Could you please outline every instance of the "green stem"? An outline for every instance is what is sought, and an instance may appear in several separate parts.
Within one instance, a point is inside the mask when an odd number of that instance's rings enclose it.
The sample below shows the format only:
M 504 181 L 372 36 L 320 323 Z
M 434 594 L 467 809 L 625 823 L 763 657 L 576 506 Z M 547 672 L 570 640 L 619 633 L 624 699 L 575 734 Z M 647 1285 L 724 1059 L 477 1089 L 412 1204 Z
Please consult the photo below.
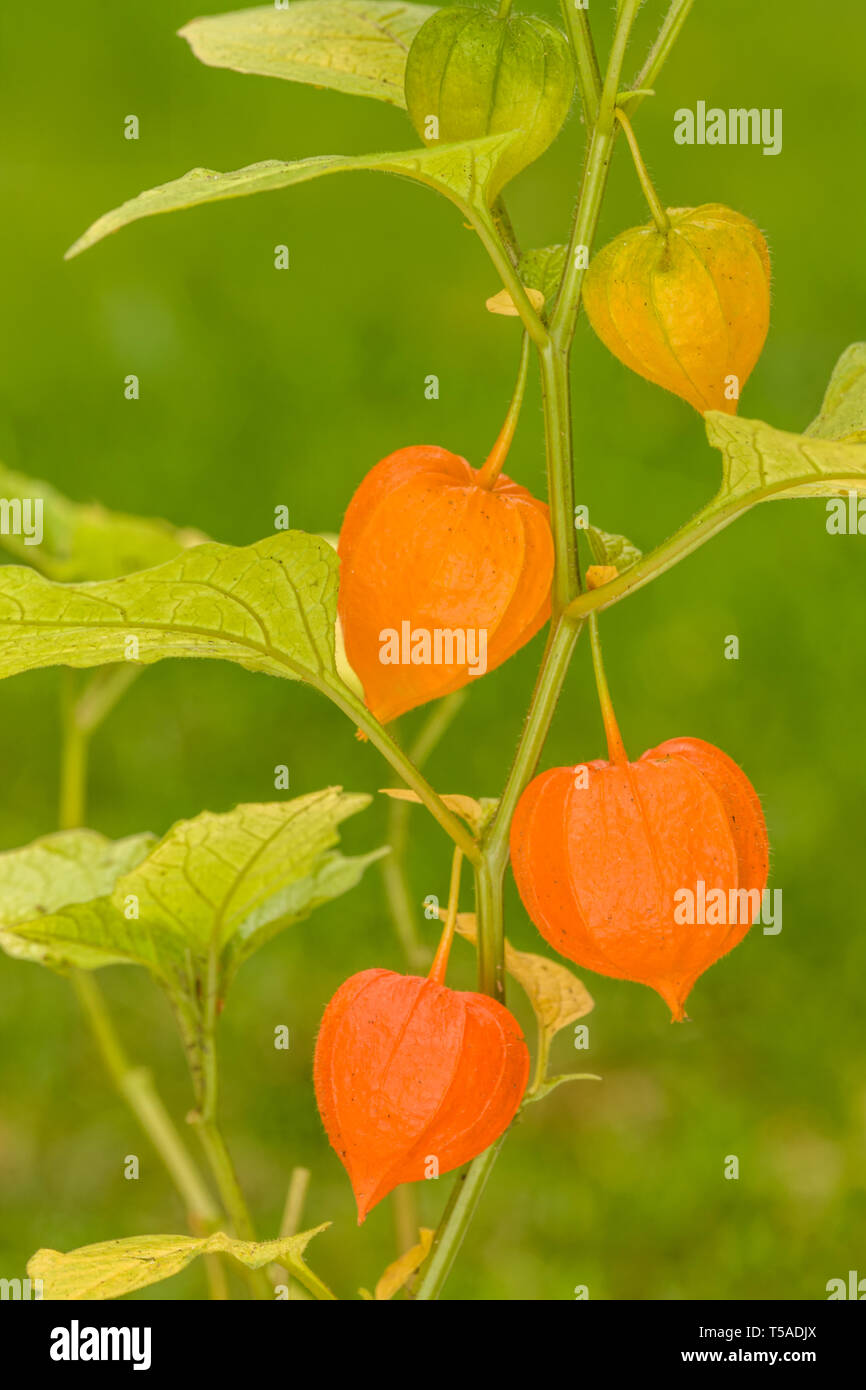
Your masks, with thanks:
M 430 948 L 419 936 L 416 924 L 416 906 L 410 888 L 406 863 L 409 823 L 412 807 L 410 802 L 389 798 L 385 841 L 392 850 L 380 863 L 391 917 L 409 967 L 428 970 L 431 958 Z M 408 757 L 415 767 L 420 770 L 450 725 L 464 701 L 466 692 L 462 690 L 453 693 L 433 705 L 415 741 L 409 748 Z
M 477 842 L 465 823 L 447 808 L 437 793 L 421 774 L 410 758 L 387 731 L 369 712 L 361 700 L 337 678 L 327 674 L 321 678 L 321 687 L 324 693 L 353 720 L 411 789 L 415 791 L 437 821 L 473 865 L 478 864 L 480 856 Z
M 654 87 L 655 82 L 675 43 L 692 7 L 694 0 L 672 0 L 671 4 L 656 40 L 651 49 L 645 62 L 633 84 L 634 93 L 623 104 L 631 116 L 644 98 L 645 94 Z
M 530 356 L 530 339 L 525 330 L 522 336 L 518 373 L 515 386 L 506 416 L 495 443 L 478 475 L 478 485 L 489 489 L 493 487 L 503 467 L 513 440 L 522 407 L 527 381 Z
M 617 107 L 614 115 L 622 127 L 628 143 L 637 175 L 654 221 L 658 230 L 662 236 L 666 236 L 670 230 L 670 221 L 666 211 L 656 191 L 648 172 L 629 118 L 621 108 Z
M 490 1173 L 506 1137 L 506 1131 L 495 1143 L 476 1158 L 458 1177 L 428 1258 L 415 1298 L 420 1301 L 430 1301 L 438 1298 L 462 1244 Z
M 597 56 L 591 32 L 588 11 L 584 9 L 575 9 L 574 0 L 561 0 L 561 7 L 569 33 L 576 62 L 578 85 L 580 92 L 585 124 L 588 130 L 594 125 L 598 117 L 601 88 L 601 80 Z
M 590 246 L 595 234 L 617 128 L 614 114 L 622 64 L 639 0 L 621 0 L 611 52 L 577 206 L 565 271 L 548 332 L 535 334 L 521 309 L 528 332 L 538 348 L 544 402 L 545 434 L 552 527 L 556 550 L 552 627 L 522 738 L 495 816 L 484 837 L 480 865 L 476 856 L 480 988 L 501 999 L 504 993 L 504 936 L 502 916 L 502 889 L 511 819 L 518 799 L 541 754 L 579 631 L 562 617 L 566 606 L 571 613 L 580 584 L 574 527 L 569 356 L 577 320 L 584 272 L 575 253 L 580 245 Z M 441 1222 L 416 1296 L 420 1299 L 437 1299 L 470 1223 L 487 1178 L 505 1135 L 481 1156 L 459 1177 Z
M 555 563 L 552 596 L 553 621 L 557 621 L 560 614 L 581 589 L 574 512 L 573 458 L 569 364 L 569 348 L 562 349 L 550 341 L 539 355 L 543 403 L 549 503 L 555 553 Z
M 220 1213 L 195 1164 L 179 1135 L 164 1104 L 155 1089 L 148 1070 L 130 1065 L 108 1014 L 101 991 L 89 973 L 77 970 L 71 977 L 73 986 L 113 1083 L 136 1117 L 162 1160 L 186 1206 L 191 1229 L 196 1232 L 214 1230 L 219 1223 Z
M 511 822 L 518 800 L 534 771 L 546 740 L 560 694 L 580 632 L 580 626 L 561 621 L 552 628 L 523 731 L 496 813 L 483 844 L 485 860 L 491 871 L 503 876 L 508 856 L 508 836 Z
M 444 925 L 439 944 L 428 977 L 434 983 L 444 985 L 456 924 L 459 906 L 459 898 L 463 857 L 461 850 L 456 846 L 453 852 L 447 911 Z
M 591 614 L 589 621 L 592 658 L 597 690 L 607 742 L 609 762 L 626 765 L 628 760 L 619 729 L 605 672 L 599 635 L 597 615 Z
M 500 238 L 495 219 L 492 215 L 473 210 L 469 214 L 473 225 L 513 302 L 533 343 L 540 349 L 546 345 L 548 338 L 547 329 L 528 297 L 508 249 Z
M 256 1239 L 254 1226 L 218 1121 L 218 1067 L 215 1032 L 218 1009 L 218 952 L 213 944 L 209 953 L 207 977 L 201 1006 L 197 1009 L 183 997 L 173 1000 L 190 1068 L 196 1107 L 192 1118 L 223 1205 L 238 1238 L 253 1243 Z M 245 1268 L 243 1273 L 255 1298 L 266 1299 L 272 1298 L 272 1285 L 265 1271 Z
M 641 0 L 624 0 L 618 14 L 609 63 L 600 99 L 598 118 L 593 128 L 560 291 L 550 322 L 550 335 L 561 348 L 569 348 L 574 336 L 585 269 L 579 249 L 585 247 L 588 254 L 592 246 L 616 136 L 617 128 L 614 115 L 622 68 L 630 32 Z
M 212 1231 L 220 1225 L 221 1213 L 177 1129 L 147 1069 L 131 1065 L 114 1026 L 99 985 L 90 972 L 79 970 L 70 972 L 70 980 L 110 1078 L 155 1149 L 186 1208 L 188 1224 L 194 1233 Z M 63 671 L 62 700 L 63 747 L 61 756 L 60 829 L 79 828 L 85 820 L 87 756 L 90 734 L 98 727 L 137 673 L 136 668 L 113 666 L 82 687 L 81 673 L 69 668 Z M 212 1298 L 227 1297 L 224 1273 L 217 1257 L 207 1257 L 206 1272 Z
M 596 589 L 577 595 L 563 615 L 568 622 L 581 622 L 592 612 L 600 612 L 640 589 L 673 567 L 729 525 L 758 501 L 773 494 L 769 492 L 756 499 L 752 493 L 739 496 L 724 504 L 714 499 L 671 537 L 625 570 L 614 579 Z M 776 490 L 784 491 L 782 485 Z
M 478 953 L 478 989 L 503 1003 L 505 999 L 504 935 L 503 912 L 503 874 L 486 855 L 484 862 L 476 871 L 476 910 Z
M 62 830 L 82 827 L 85 817 L 87 765 L 89 737 L 78 718 L 78 704 L 81 682 L 81 672 L 66 667 L 62 672 L 61 703 L 62 736 L 58 824 Z

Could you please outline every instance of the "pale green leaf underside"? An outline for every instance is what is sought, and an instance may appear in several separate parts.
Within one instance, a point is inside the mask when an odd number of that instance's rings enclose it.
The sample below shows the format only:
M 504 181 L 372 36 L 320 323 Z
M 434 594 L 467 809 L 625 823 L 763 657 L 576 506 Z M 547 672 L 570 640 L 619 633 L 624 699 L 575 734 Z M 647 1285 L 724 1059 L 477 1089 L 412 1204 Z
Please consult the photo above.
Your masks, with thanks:
M 762 422 L 734 417 L 713 410 L 704 415 L 709 442 L 723 453 L 723 481 L 721 489 L 707 510 L 713 512 L 735 508 L 738 512 L 758 502 L 775 498 L 819 496 L 836 496 L 843 489 L 866 491 L 866 443 L 830 440 L 778 430 Z
M 43 1299 L 51 1301 L 113 1299 L 160 1282 L 180 1272 L 199 1256 L 206 1254 L 227 1254 L 253 1270 L 275 1262 L 282 1265 L 317 1298 L 330 1300 L 335 1296 L 308 1267 L 302 1255 L 312 1238 L 327 1228 L 326 1224 L 302 1233 L 266 1242 L 252 1243 L 234 1239 L 221 1232 L 203 1238 L 181 1235 L 149 1235 L 102 1242 L 66 1253 L 40 1248 L 26 1265 L 29 1278 L 43 1280 Z
M 674 535 L 594 593 L 580 596 L 570 607 L 570 615 L 577 620 L 589 609 L 604 609 L 656 578 L 757 504 L 774 499 L 821 497 L 834 498 L 846 492 L 866 494 L 866 344 L 854 344 L 843 353 L 836 365 L 819 415 L 802 435 L 779 430 L 763 422 L 739 418 L 714 410 L 704 415 L 708 442 L 722 452 L 722 486 L 714 498 Z
M 156 842 L 155 835 L 141 834 L 114 842 L 92 829 L 73 829 L 42 837 L 25 846 L 0 853 L 0 929 L 44 913 L 52 912 L 73 902 L 83 902 L 110 892 L 119 876 L 137 865 Z
M 348 858 L 335 851 L 340 821 L 369 805 L 370 798 L 331 788 L 286 802 L 244 805 L 220 816 L 207 812 L 173 827 L 158 845 L 150 835 L 113 844 L 90 831 L 65 832 L 0 856 L 0 946 L 10 955 L 39 962 L 61 971 L 74 968 L 94 969 L 117 963 L 145 966 L 172 994 L 194 995 L 196 978 L 203 977 L 212 940 L 220 954 L 222 993 L 243 961 L 283 930 L 308 916 L 315 908 L 349 891 L 384 850 Z M 127 915 L 133 902 L 138 915 Z
M 855 343 L 848 347 L 836 364 L 819 415 L 804 432 L 808 436 L 851 442 L 863 442 L 866 438 L 866 343 Z
M 340 788 L 328 788 L 290 801 L 242 805 L 225 814 L 204 813 L 175 825 L 148 857 L 117 881 L 112 898 L 119 910 L 130 895 L 137 897 L 141 919 L 203 951 L 213 942 L 221 949 L 251 916 L 262 914 L 277 893 L 310 878 L 324 854 L 338 844 L 338 824 L 370 803 L 369 795 L 343 793 Z M 295 902 L 296 911 L 307 910 L 308 903 L 301 898 Z
M 168 522 L 110 511 L 98 504 L 81 504 L 71 501 L 46 482 L 17 473 L 0 464 L 0 499 L 42 501 L 43 538 L 39 545 L 27 544 L 23 535 L 0 532 L 0 545 L 12 555 L 52 579 L 67 582 L 107 579 L 160 564 L 182 551 L 207 539 L 202 533 L 186 528 L 176 528 Z
M 231 659 L 249 670 L 314 682 L 333 674 L 338 560 L 326 542 L 302 532 L 285 532 L 243 549 L 211 543 L 190 549 L 162 566 L 112 580 L 74 585 L 57 584 L 24 567 L 0 567 L 0 678 L 45 666 L 91 667 L 124 661 L 134 649 L 126 639 L 137 638 L 137 661 L 146 665 L 168 657 Z
M 0 931 L 0 946 L 11 956 L 41 963 L 61 973 L 74 969 L 96 969 L 118 964 L 143 966 L 172 993 L 191 992 L 188 980 L 189 963 L 181 941 L 178 937 L 140 920 L 126 918 L 107 896 L 82 903 L 72 903 L 51 913 Z
M 198 168 L 169 183 L 148 190 L 98 219 L 66 253 L 67 260 L 119 229 L 142 218 L 217 201 L 286 188 L 330 173 L 358 171 L 383 171 L 419 181 L 443 193 L 466 212 L 484 207 L 484 191 L 501 155 L 514 139 L 513 132 L 440 147 L 385 154 L 352 156 L 318 156 L 294 162 L 269 160 L 227 173 Z
M 376 0 L 295 0 L 286 10 L 277 10 L 273 4 L 194 20 L 179 31 L 200 61 L 211 66 L 279 78 L 376 98 L 405 108 L 404 77 L 406 60 L 413 37 L 436 7 Z
M 324 855 L 308 876 L 288 885 L 251 913 L 238 926 L 223 953 L 223 963 L 227 979 L 251 955 L 287 927 L 305 918 L 319 906 L 348 892 L 359 883 L 367 867 L 389 852 L 387 846 L 364 855 L 348 857 L 338 853 Z
M 157 840 L 153 835 L 144 834 L 113 842 L 89 829 L 75 829 L 40 838 L 29 845 L 0 854 L 0 947 L 9 955 L 62 969 L 80 962 L 56 940 L 52 925 L 56 913 L 100 913 L 98 900 L 111 891 L 118 877 L 139 862 Z M 122 957 L 99 951 L 97 964 L 107 964 Z M 32 930 L 19 934 L 18 927 L 27 922 Z

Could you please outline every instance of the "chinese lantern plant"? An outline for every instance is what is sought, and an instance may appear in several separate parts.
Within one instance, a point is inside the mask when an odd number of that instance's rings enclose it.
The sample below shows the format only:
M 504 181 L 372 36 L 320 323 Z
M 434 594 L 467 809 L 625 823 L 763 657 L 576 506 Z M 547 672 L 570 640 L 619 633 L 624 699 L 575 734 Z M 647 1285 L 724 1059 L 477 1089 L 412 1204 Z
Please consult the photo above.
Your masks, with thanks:
M 196 545 L 148 571 L 61 584 L 22 567 L 0 567 L 0 676 L 56 664 L 83 668 L 191 657 L 231 660 L 252 671 L 312 685 L 355 724 L 473 868 L 476 912 L 462 926 L 477 948 L 478 991 L 453 991 L 443 977 L 452 933 L 461 927 L 453 891 L 441 951 L 428 975 L 372 966 L 338 983 L 316 1044 L 315 1083 L 325 1129 L 349 1173 L 361 1219 L 393 1190 L 428 1176 L 421 1161 L 433 1152 L 443 1173 L 466 1164 L 436 1233 L 404 1251 L 375 1287 L 438 1298 L 516 1109 L 545 1095 L 562 1078 L 546 1076 L 551 1033 L 592 1006 L 580 981 L 557 962 L 512 951 L 504 937 L 503 886 L 509 853 L 526 910 L 552 947 L 588 970 L 653 987 L 678 1019 L 700 974 L 741 940 L 755 914 L 728 927 L 679 924 L 671 908 L 677 891 L 698 882 L 753 899 L 768 879 L 768 834 L 753 785 L 728 754 L 697 738 L 669 738 L 630 761 L 615 726 L 597 651 L 597 615 L 653 580 L 756 504 L 771 499 L 866 491 L 866 346 L 854 345 L 839 360 L 818 418 L 802 436 L 736 415 L 741 389 L 760 358 L 770 319 L 767 245 L 750 213 L 711 202 L 665 209 L 648 179 L 631 119 L 657 83 L 690 4 L 674 0 L 632 88 L 622 81 L 640 0 L 619 0 L 605 70 L 600 69 L 588 11 L 563 5 L 564 28 L 499 7 L 392 5 L 385 0 L 299 0 L 285 11 L 258 9 L 193 21 L 183 32 L 202 62 L 329 87 L 391 104 L 405 131 L 398 152 L 265 160 L 225 174 L 201 168 L 138 195 L 98 220 L 69 250 L 73 256 L 137 219 L 354 170 L 397 174 L 445 196 L 486 253 L 501 285 L 482 284 L 455 331 L 472 334 L 485 304 L 521 321 L 523 351 L 512 406 L 488 460 L 476 469 L 455 440 L 407 444 L 395 402 L 382 424 L 381 461 L 353 459 L 343 495 L 332 500 L 340 552 L 306 532 L 278 532 L 250 546 Z M 59 951 L 59 964 L 94 965 L 124 949 L 166 976 L 194 1071 L 198 1125 L 223 1208 L 253 1265 L 280 1262 L 324 1298 L 302 1263 L 304 1236 L 259 1244 L 217 1123 L 215 1039 L 223 989 L 245 952 L 361 875 L 327 847 L 307 863 L 301 825 L 284 844 L 300 861 L 287 882 L 266 826 L 280 809 L 241 807 L 229 854 L 181 825 L 154 849 L 104 849 L 64 901 L 10 923 L 17 954 Z M 647 554 L 594 526 L 587 531 L 595 562 L 584 572 L 575 523 L 570 362 L 582 304 L 598 337 L 628 368 L 693 405 L 722 461 L 722 486 L 697 516 Z M 421 768 L 454 709 L 447 698 L 503 663 L 546 626 L 544 654 L 510 769 L 497 796 L 440 795 Z M 590 761 L 578 787 L 573 768 L 536 773 L 578 638 L 588 620 L 609 741 L 608 759 Z M 562 243 L 522 250 L 504 198 L 561 132 L 582 172 L 571 229 Z M 608 170 L 624 134 L 653 219 L 594 249 Z M 547 497 L 535 496 L 507 458 L 533 349 L 541 386 Z M 484 672 L 465 659 L 414 660 L 413 634 L 485 632 Z M 184 1255 L 232 1253 L 233 1237 L 222 1231 L 195 1246 L 124 1249 L 125 1270 L 155 1259 L 154 1279 Z M 507 969 L 528 988 L 540 1026 L 531 1085 L 526 1044 L 504 998 Z M 387 905 L 402 936 L 417 907 L 396 834 Z M 43 1250 L 36 1266 L 71 1279 L 109 1257 L 102 1246 L 64 1256 Z M 386 723 L 426 702 L 432 707 L 411 756 Z M 365 697 L 341 677 L 334 643 L 338 609 L 348 654 Z M 205 903 L 214 914 L 190 948 L 177 924 L 199 919 Z M 143 897 L 147 910 L 130 926 L 122 912 L 127 899 Z M 408 627 L 410 652 L 382 644 Z M 190 886 L 185 856 L 195 849 L 201 873 Z M 583 121 L 566 123 L 576 87 Z M 407 306 L 399 308 L 400 330 L 412 332 Z M 678 203 L 697 203 L 691 188 L 680 188 Z M 242 892 L 230 874 L 246 864 Z

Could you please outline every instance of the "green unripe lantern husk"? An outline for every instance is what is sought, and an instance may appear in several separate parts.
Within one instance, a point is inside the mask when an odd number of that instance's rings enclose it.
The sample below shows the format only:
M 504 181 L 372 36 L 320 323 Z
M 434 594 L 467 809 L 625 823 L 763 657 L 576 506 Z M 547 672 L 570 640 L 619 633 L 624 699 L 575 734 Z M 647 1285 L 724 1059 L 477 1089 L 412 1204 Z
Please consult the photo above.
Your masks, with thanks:
M 521 133 L 499 161 L 489 191 L 491 202 L 508 181 L 542 154 L 560 131 L 571 105 L 575 80 L 574 60 L 564 33 L 537 16 L 511 16 L 501 19 L 490 11 L 448 6 L 434 13 L 417 32 L 406 61 L 405 90 L 407 108 L 414 127 L 427 145 L 444 144 L 512 131 Z M 431 137 L 431 116 L 438 122 L 438 132 Z

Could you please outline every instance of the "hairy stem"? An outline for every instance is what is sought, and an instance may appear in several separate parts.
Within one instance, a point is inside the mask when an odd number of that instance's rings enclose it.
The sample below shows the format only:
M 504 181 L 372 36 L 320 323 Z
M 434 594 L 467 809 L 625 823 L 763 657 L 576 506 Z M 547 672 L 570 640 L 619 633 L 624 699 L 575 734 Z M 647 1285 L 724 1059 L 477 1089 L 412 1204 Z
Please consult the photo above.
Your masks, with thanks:
M 668 57 L 691 10 L 694 0 L 672 0 L 658 36 L 650 51 L 644 64 L 633 84 L 634 92 L 623 104 L 630 115 L 637 109 L 649 89 L 653 88 L 655 81 Z
M 578 85 L 581 97 L 584 120 L 587 129 L 591 128 L 597 120 L 601 90 L 601 80 L 599 66 L 590 26 L 588 11 L 584 9 L 575 9 L 574 0 L 561 0 L 561 8 L 570 36 L 576 64 Z
M 477 842 L 464 822 L 446 807 L 440 797 L 422 775 L 411 759 L 382 725 L 372 716 L 363 703 L 345 684 L 333 676 L 322 677 L 321 688 L 358 726 L 411 789 L 415 791 L 437 821 L 473 865 L 479 862 L 479 850 Z
M 495 1143 L 476 1158 L 458 1177 L 438 1230 L 419 1285 L 414 1298 L 419 1301 L 430 1301 L 438 1298 L 462 1244 L 489 1176 L 506 1136 L 507 1130 Z
M 98 985 L 88 972 L 76 971 L 72 977 L 73 986 L 111 1079 L 153 1144 L 185 1204 L 191 1229 L 197 1233 L 215 1229 L 220 1219 L 220 1212 L 179 1134 L 146 1069 L 131 1066 L 115 1031 Z
M 69 976 L 83 1013 L 112 1082 L 155 1149 L 186 1208 L 189 1227 L 196 1234 L 217 1229 L 222 1215 L 146 1068 L 131 1065 L 113 1023 L 102 990 L 90 972 L 75 969 Z M 98 727 L 137 673 L 135 667 L 111 667 L 86 683 L 81 680 L 81 673 L 71 669 L 63 671 L 61 781 L 59 824 L 61 829 L 79 828 L 85 820 L 87 754 L 90 734 Z M 225 1279 L 218 1258 L 207 1257 L 206 1271 L 212 1298 L 226 1298 Z
M 549 496 L 556 555 L 552 626 L 526 724 L 495 816 L 483 840 L 480 862 L 475 858 L 478 915 L 479 987 L 500 1000 L 504 997 L 504 932 L 502 916 L 502 893 L 510 824 L 516 803 L 537 762 L 549 729 L 579 630 L 562 616 L 574 604 L 580 588 L 573 504 L 573 472 L 569 359 L 578 313 L 585 267 L 577 249 L 592 246 L 617 130 L 614 112 L 626 47 L 640 0 L 621 0 L 607 72 L 592 133 L 562 282 L 548 330 L 543 336 L 534 333 L 521 308 L 527 330 L 538 348 L 543 394 Z M 438 1298 L 504 1139 L 504 1135 L 460 1175 L 442 1219 L 416 1295 L 420 1300 Z

